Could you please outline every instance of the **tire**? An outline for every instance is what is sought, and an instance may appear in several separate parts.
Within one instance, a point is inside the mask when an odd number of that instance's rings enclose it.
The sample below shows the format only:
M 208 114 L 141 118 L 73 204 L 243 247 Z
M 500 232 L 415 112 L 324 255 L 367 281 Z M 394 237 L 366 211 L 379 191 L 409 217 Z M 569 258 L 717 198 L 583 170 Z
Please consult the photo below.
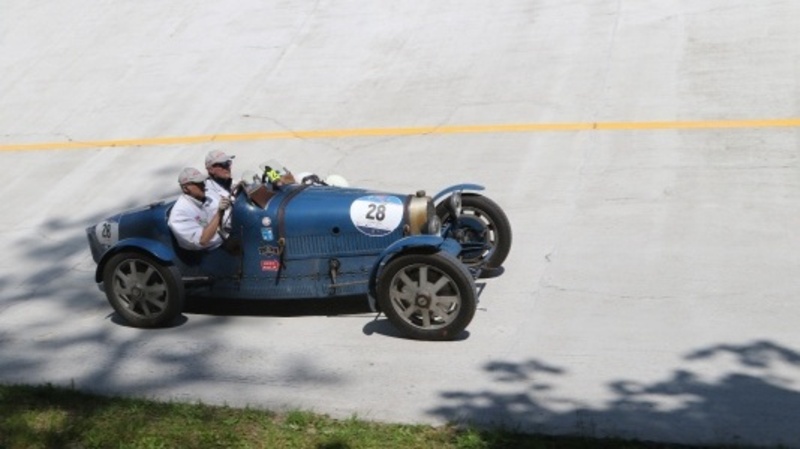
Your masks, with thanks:
M 185 298 L 179 272 L 174 266 L 167 266 L 147 255 L 135 252 L 124 252 L 111 257 L 104 268 L 103 275 L 104 287 L 108 301 L 115 311 L 134 327 L 147 328 L 163 327 L 172 323 L 183 311 Z
M 497 268 L 502 266 L 510 251 L 512 240 L 512 233 L 510 223 L 502 208 L 493 201 L 486 197 L 474 194 L 463 194 L 462 199 L 462 212 L 459 218 L 466 222 L 457 229 L 452 229 L 448 232 L 447 237 L 453 238 L 466 247 L 459 257 L 463 263 L 471 267 L 488 268 Z M 444 229 L 454 221 L 447 208 L 447 199 L 436 206 L 437 214 L 441 219 Z M 468 244 L 479 247 L 477 249 L 469 249 Z
M 390 262 L 380 275 L 377 288 L 377 298 L 380 308 L 386 315 L 390 322 L 405 335 L 413 339 L 438 341 L 453 340 L 466 328 L 473 318 L 476 308 L 476 291 L 474 282 L 467 269 L 455 258 L 444 253 L 401 255 Z

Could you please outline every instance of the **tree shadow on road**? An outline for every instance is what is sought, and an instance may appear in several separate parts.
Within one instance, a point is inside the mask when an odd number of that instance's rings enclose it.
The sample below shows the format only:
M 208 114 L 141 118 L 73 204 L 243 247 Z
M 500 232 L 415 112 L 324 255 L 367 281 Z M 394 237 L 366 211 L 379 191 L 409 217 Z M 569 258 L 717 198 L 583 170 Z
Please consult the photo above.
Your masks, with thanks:
M 94 277 L 95 266 L 90 254 L 85 233 L 87 227 L 113 214 L 109 211 L 80 217 L 50 217 L 32 230 L 15 230 L 9 233 L 11 242 L 18 255 L 18 270 L 0 275 L 0 286 L 3 290 L 0 302 L 0 382 L 13 383 L 69 385 L 100 393 L 146 395 L 160 394 L 198 380 L 207 381 L 258 383 L 245 364 L 226 365 L 217 361 L 232 349 L 218 339 L 210 338 L 206 326 L 218 323 L 191 323 L 185 316 L 171 329 L 142 330 L 126 327 L 109 306 L 104 294 L 97 289 Z M 261 305 L 251 302 L 198 304 L 186 312 L 219 314 L 223 320 L 232 315 L 292 316 L 360 313 L 358 301 L 352 300 L 339 304 L 312 304 L 308 310 L 299 304 L 276 303 Z M 342 381 L 341 377 L 302 354 L 268 366 L 269 356 L 261 358 L 271 382 L 311 382 L 334 385 Z M 147 205 L 131 201 L 119 204 L 118 211 Z M 252 357 L 247 348 L 237 348 L 242 358 Z
M 484 375 L 490 376 L 498 390 L 470 391 L 448 390 L 441 393 L 442 405 L 428 412 L 432 415 L 454 422 L 483 426 L 500 426 L 532 433 L 573 434 L 582 436 L 632 438 L 673 443 L 697 443 L 741 445 L 785 445 L 794 447 L 800 445 L 800 390 L 784 373 L 791 372 L 795 379 L 800 368 L 800 352 L 769 341 L 755 341 L 741 345 L 723 344 L 699 349 L 683 356 L 685 366 L 665 375 L 662 381 L 647 383 L 629 380 L 620 380 L 609 383 L 606 388 L 613 398 L 601 406 L 578 403 L 569 392 L 558 392 L 559 377 L 571 375 L 567 368 L 554 366 L 535 359 L 520 363 L 494 361 L 484 364 Z M 714 378 L 708 375 L 701 363 L 733 363 L 735 367 Z

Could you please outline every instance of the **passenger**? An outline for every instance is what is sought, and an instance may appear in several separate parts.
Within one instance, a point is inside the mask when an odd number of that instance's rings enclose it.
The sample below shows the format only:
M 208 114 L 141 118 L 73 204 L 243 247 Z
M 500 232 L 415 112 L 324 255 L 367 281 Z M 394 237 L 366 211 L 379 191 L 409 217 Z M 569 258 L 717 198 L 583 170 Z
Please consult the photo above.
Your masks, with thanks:
M 207 176 L 194 168 L 184 168 L 179 175 L 178 181 L 183 193 L 173 206 L 169 216 L 168 225 L 174 234 L 179 245 L 183 248 L 193 250 L 213 249 L 223 244 L 223 239 L 219 232 L 222 218 L 226 210 L 230 208 L 231 203 L 229 196 L 223 196 L 216 201 L 210 196 L 206 195 L 206 185 Z

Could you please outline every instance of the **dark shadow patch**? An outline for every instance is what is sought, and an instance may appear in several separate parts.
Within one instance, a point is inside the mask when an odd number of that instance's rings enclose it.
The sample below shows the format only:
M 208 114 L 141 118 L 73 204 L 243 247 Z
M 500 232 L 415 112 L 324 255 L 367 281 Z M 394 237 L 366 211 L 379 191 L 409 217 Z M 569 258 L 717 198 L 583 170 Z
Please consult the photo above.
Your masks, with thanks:
M 409 339 L 409 338 L 400 332 L 385 316 L 381 315 L 382 316 L 372 320 L 365 325 L 362 330 L 365 335 L 370 336 L 377 334 L 386 337 Z M 454 342 L 463 341 L 469 338 L 470 332 L 464 329 L 459 335 L 452 339 L 443 342 Z
M 498 360 L 487 362 L 483 367 L 484 375 L 491 379 L 485 384 L 499 386 L 475 391 L 450 389 L 440 393 L 441 404 L 428 413 L 452 422 L 483 427 L 502 426 L 530 433 L 569 434 L 595 438 L 611 437 L 628 439 L 645 437 L 659 442 L 685 444 L 703 441 L 717 445 L 750 446 L 797 446 L 800 442 L 796 416 L 800 416 L 800 394 L 781 372 L 798 369 L 800 353 L 768 340 L 742 344 L 722 344 L 696 350 L 684 356 L 684 365 L 664 375 L 663 380 L 648 383 L 622 379 L 610 382 L 606 385 L 611 399 L 602 406 L 595 407 L 577 402 L 568 395 L 558 398 L 558 377 L 569 376 L 568 370 L 536 359 L 521 362 Z M 715 363 L 718 356 L 736 360 L 740 364 L 717 378 L 709 378 L 702 368 L 694 365 L 701 362 Z M 570 405 L 566 410 L 555 405 L 566 400 Z
M 262 316 L 285 317 L 320 316 L 332 316 L 371 313 L 366 296 L 360 295 L 348 297 L 323 299 L 258 300 L 231 299 L 221 298 L 202 298 L 194 297 L 188 298 L 184 311 L 188 313 L 207 315 L 230 316 Z
M 187 323 L 190 320 L 185 315 L 181 314 L 182 315 L 177 316 L 174 320 L 167 325 L 156 328 L 152 328 L 152 330 L 163 329 L 169 329 L 179 327 Z M 115 311 L 106 317 L 114 324 L 124 327 L 135 328 L 137 327 L 127 322 L 124 318 L 117 313 Z

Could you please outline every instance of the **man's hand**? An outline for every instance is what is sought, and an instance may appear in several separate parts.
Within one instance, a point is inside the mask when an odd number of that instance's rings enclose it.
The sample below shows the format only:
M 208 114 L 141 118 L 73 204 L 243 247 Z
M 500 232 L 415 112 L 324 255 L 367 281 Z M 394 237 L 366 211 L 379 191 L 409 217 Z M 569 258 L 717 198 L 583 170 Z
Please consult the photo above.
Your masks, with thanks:
M 223 212 L 228 209 L 229 209 L 231 205 L 231 201 L 229 197 L 225 196 L 221 197 L 219 202 L 218 209 L 219 212 Z

